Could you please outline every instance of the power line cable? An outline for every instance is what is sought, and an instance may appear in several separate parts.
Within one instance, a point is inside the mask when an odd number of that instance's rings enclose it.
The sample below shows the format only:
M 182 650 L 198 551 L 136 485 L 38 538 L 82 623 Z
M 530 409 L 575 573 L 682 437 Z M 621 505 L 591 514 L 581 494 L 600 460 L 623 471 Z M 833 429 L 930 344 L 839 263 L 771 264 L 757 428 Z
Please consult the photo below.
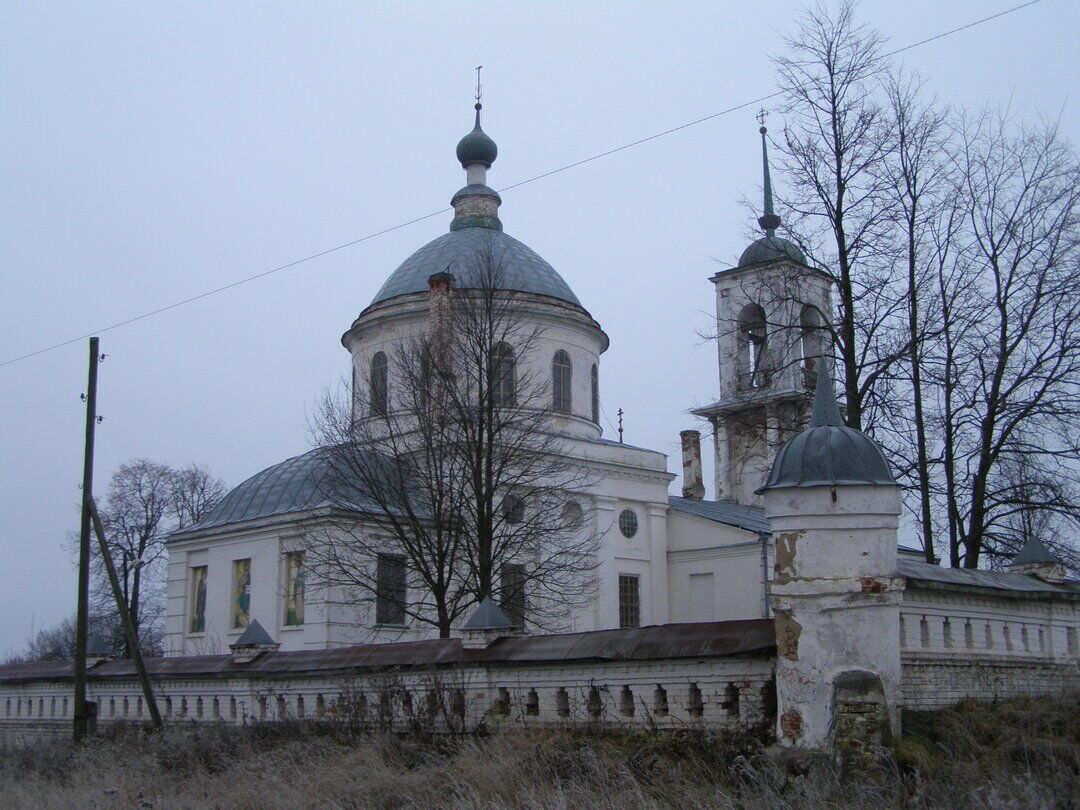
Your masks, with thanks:
M 414 218 L 310 255 L 243 278 L 230 283 L 143 313 L 88 333 L 0 362 L 1 368 L 166 312 L 334 253 L 445 213 L 451 209 L 445 208 Z M 500 193 L 514 189 L 624 151 L 780 96 L 784 91 L 776 91 L 696 119 L 548 171 L 499 189 Z M 955 34 L 1037 4 L 1044 0 L 1030 0 L 1024 3 L 885 53 L 879 58 L 884 59 Z

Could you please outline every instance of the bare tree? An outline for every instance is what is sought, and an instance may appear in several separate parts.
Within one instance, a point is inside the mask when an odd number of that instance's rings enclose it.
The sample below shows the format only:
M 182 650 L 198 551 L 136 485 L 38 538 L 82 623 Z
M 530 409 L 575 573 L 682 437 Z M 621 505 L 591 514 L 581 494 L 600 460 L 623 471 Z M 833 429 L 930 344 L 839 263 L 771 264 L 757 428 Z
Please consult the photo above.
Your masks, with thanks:
M 781 197 L 791 234 L 811 260 L 831 274 L 839 304 L 829 328 L 842 371 L 848 424 L 871 433 L 885 444 L 919 523 L 926 559 L 934 560 L 939 542 L 953 566 L 978 567 L 984 559 L 999 565 L 1035 527 L 1063 540 L 1080 517 L 1078 316 L 1080 304 L 1076 218 L 1077 160 L 1051 123 L 1034 128 L 1016 127 L 1006 116 L 989 114 L 953 122 L 913 77 L 892 73 L 881 51 L 882 36 L 855 21 L 851 2 L 834 9 L 819 5 L 805 12 L 777 63 L 787 120 L 779 145 L 790 193 Z M 773 300 L 797 299 L 798 281 L 774 272 Z
M 940 365 L 946 404 L 946 499 L 950 512 L 951 565 L 977 568 L 984 551 L 994 553 L 995 525 L 1017 512 L 1049 511 L 1075 521 L 1080 515 L 1077 466 L 1080 456 L 1080 240 L 1078 226 L 1080 170 L 1076 157 L 1052 124 L 1014 130 L 1006 116 L 991 113 L 958 122 L 954 198 L 963 212 L 964 228 L 956 261 L 938 287 L 950 302 L 958 298 L 957 279 L 962 283 L 962 312 L 948 322 L 946 354 Z M 1054 486 L 1039 485 L 1049 475 Z M 1034 468 L 1040 471 L 1037 477 L 1024 476 Z
M 889 238 L 894 226 L 896 201 L 886 167 L 897 144 L 892 122 L 879 91 L 887 67 L 881 53 L 882 35 L 854 20 L 854 3 L 844 1 L 835 10 L 821 5 L 805 11 L 786 40 L 787 52 L 774 58 L 784 98 L 785 125 L 778 145 L 790 194 L 782 198 L 792 235 L 812 262 L 833 276 L 837 298 L 837 310 L 831 330 L 842 376 L 848 425 L 860 430 L 867 426 L 879 379 L 888 374 L 892 365 L 907 355 L 906 341 L 897 338 L 904 309 L 903 289 L 894 259 L 894 244 Z
M 171 531 L 198 521 L 224 495 L 225 485 L 205 469 L 195 465 L 180 469 L 144 458 L 129 461 L 121 465 L 112 476 L 101 510 L 102 521 L 128 610 L 143 649 L 152 653 L 161 649 L 163 633 L 166 558 L 164 541 Z M 125 656 L 131 655 L 100 555 L 95 553 L 92 559 L 94 575 L 93 609 L 100 617 L 100 632 Z
M 894 460 L 903 460 L 898 470 L 901 481 L 907 479 L 918 503 L 914 511 L 919 523 L 924 554 L 928 562 L 936 562 L 931 475 L 936 460 L 928 437 L 924 374 L 926 346 L 940 335 L 940 311 L 934 293 L 935 269 L 950 258 L 956 221 L 960 218 L 949 194 L 947 163 L 942 157 L 946 143 L 945 118 L 934 100 L 921 99 L 923 86 L 918 77 L 900 72 L 886 76 L 884 88 L 896 143 L 885 169 L 890 176 L 889 190 L 895 202 L 897 251 L 906 279 L 904 295 L 907 331 L 903 338 L 908 354 L 905 364 L 891 372 L 892 378 L 903 375 L 902 367 L 906 365 L 906 378 L 894 390 L 897 395 L 885 399 L 886 421 L 902 441 L 890 443 Z M 890 433 L 887 427 L 878 434 Z M 907 409 L 909 391 L 911 409 Z
M 124 600 L 137 633 L 142 638 L 148 629 L 159 623 L 163 599 L 164 543 L 172 499 L 173 471 L 166 465 L 146 459 L 136 459 L 121 465 L 111 478 L 101 515 L 110 550 L 117 568 Z M 94 603 L 101 614 L 115 613 L 115 605 L 100 555 L 94 555 L 95 576 Z M 123 644 L 125 655 L 130 657 L 131 651 L 125 638 Z
M 33 633 L 22 650 L 9 653 L 2 660 L 3 664 L 31 662 L 70 661 L 74 660 L 76 640 L 76 624 L 74 616 L 69 616 L 56 624 Z M 111 618 L 93 612 L 89 618 L 89 631 L 91 635 L 99 635 L 107 640 L 111 639 L 112 625 Z
M 174 469 L 172 477 L 170 512 L 174 522 L 172 530 L 178 530 L 199 522 L 228 493 L 223 481 L 217 478 L 205 467 L 193 463 L 185 467 Z
M 371 374 L 355 375 L 351 403 L 324 397 L 312 434 L 326 450 L 329 472 L 319 484 L 339 515 L 305 540 L 306 559 L 316 583 L 339 590 L 349 602 L 374 606 L 403 625 L 405 619 L 434 626 L 444 638 L 468 609 L 490 596 L 503 605 L 509 614 L 536 627 L 555 628 L 594 591 L 598 532 L 588 519 L 588 489 L 593 477 L 585 461 L 568 458 L 569 443 L 550 429 L 552 394 L 545 361 L 537 362 L 542 333 L 525 294 L 507 289 L 503 269 L 489 246 L 474 257 L 469 289 L 453 289 L 451 276 L 433 277 L 428 332 L 399 342 Z

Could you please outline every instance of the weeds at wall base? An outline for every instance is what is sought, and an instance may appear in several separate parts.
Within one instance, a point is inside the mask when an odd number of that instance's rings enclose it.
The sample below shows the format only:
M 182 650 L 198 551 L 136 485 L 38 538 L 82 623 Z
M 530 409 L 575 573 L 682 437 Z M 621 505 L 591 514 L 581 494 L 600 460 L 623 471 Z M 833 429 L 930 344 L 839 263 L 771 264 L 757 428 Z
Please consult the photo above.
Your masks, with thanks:
M 905 735 L 895 746 L 895 767 L 886 780 L 840 780 L 826 764 L 797 777 L 788 762 L 769 753 L 768 739 L 759 731 L 727 734 L 690 730 L 644 732 L 578 729 L 494 730 L 485 738 L 411 733 L 357 732 L 328 723 L 293 721 L 236 727 L 203 723 L 156 733 L 135 729 L 111 731 L 78 748 L 64 741 L 0 749 L 0 791 L 6 807 L 211 807 L 266 808 L 314 806 L 353 808 L 464 807 L 606 807 L 875 808 L 909 807 L 1004 808 L 1068 808 L 1080 791 L 1080 699 L 1074 698 L 1011 700 L 996 704 L 969 702 L 943 712 L 905 714 Z

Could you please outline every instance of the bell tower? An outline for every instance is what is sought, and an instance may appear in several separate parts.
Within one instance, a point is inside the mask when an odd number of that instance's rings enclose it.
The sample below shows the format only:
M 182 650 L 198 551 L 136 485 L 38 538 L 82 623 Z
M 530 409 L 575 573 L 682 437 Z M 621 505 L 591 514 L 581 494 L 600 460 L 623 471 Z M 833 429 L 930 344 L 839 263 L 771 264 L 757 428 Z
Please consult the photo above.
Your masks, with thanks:
M 719 271 L 710 278 L 716 290 L 716 335 L 719 365 L 719 400 L 693 413 L 710 421 L 715 443 L 715 499 L 761 506 L 760 489 L 779 446 L 807 424 L 818 363 L 831 344 L 827 325 L 831 314 L 830 296 L 831 278 L 824 272 L 808 265 L 804 254 L 795 244 L 775 234 L 782 222 L 774 210 L 763 112 L 759 117 L 763 167 L 763 214 L 757 221 L 765 234 L 744 250 L 736 267 Z

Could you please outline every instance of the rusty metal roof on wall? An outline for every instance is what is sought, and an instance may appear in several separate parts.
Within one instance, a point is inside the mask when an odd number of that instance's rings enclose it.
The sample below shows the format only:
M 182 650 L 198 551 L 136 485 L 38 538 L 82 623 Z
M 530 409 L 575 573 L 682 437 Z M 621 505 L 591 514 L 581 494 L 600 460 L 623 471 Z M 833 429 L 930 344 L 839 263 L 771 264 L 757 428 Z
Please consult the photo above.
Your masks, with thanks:
M 442 666 L 468 663 L 488 665 L 596 660 L 649 660 L 669 658 L 693 658 L 766 653 L 775 647 L 772 619 L 657 625 L 642 628 L 565 634 L 496 638 L 486 649 L 466 650 L 458 638 L 362 645 L 323 650 L 266 652 L 248 663 L 236 663 L 231 655 L 183 656 L 146 659 L 147 670 L 154 679 L 243 676 L 260 677 L 333 671 Z M 67 680 L 73 677 L 72 662 L 42 662 L 0 666 L 0 682 L 39 680 Z M 89 669 L 90 680 L 136 676 L 131 660 L 105 661 Z

